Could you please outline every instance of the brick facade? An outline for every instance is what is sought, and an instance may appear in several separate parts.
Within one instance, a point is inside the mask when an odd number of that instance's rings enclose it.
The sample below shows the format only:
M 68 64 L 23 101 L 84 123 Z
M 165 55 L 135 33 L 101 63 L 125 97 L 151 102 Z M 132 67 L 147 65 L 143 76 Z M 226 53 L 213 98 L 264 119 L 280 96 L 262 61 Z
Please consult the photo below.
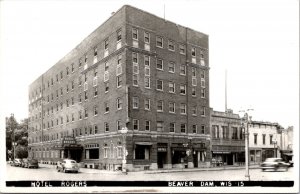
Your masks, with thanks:
M 130 6 L 124 6 L 113 15 L 75 48 L 57 63 L 30 85 L 29 90 L 29 138 L 30 154 L 42 161 L 50 161 L 55 162 L 65 157 L 71 157 L 89 167 L 97 167 L 111 170 L 120 169 L 124 160 L 124 145 L 126 149 L 126 168 L 133 171 L 138 170 L 164 168 L 178 168 L 207 166 L 211 160 L 210 146 L 209 71 L 208 36 L 204 34 L 165 20 Z M 73 136 L 78 147 L 62 147 L 63 138 Z M 123 128 L 129 129 L 126 135 L 120 133 Z

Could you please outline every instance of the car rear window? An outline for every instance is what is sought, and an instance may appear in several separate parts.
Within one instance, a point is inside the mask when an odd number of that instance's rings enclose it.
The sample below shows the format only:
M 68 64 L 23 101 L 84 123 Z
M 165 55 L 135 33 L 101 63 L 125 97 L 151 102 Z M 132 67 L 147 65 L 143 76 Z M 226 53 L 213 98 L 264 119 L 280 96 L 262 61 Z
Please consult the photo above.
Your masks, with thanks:
M 69 161 L 72 163 L 77 163 L 74 161 Z

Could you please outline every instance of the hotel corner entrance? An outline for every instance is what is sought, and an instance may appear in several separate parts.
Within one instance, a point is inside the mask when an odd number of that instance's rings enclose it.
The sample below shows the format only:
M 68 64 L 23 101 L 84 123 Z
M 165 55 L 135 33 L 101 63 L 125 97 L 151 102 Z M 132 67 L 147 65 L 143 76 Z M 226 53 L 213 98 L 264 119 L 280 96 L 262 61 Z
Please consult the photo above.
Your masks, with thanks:
M 67 136 L 62 138 L 61 144 L 54 146 L 53 149 L 58 150 L 59 150 L 59 158 L 63 159 L 67 158 L 75 160 L 78 162 L 80 162 L 82 157 L 82 153 L 83 147 L 79 144 L 76 143 L 76 139 L 75 138 L 70 136 Z

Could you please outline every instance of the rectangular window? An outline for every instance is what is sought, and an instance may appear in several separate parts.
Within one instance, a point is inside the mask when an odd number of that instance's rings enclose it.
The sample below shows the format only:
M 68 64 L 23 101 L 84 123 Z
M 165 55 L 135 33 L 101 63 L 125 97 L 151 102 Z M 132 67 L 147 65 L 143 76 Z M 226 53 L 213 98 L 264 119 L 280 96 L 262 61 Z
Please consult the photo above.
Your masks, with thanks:
M 254 144 L 257 144 L 257 134 L 254 134 Z
M 182 95 L 186 95 L 186 85 L 180 85 L 180 94 Z
M 192 87 L 192 96 L 196 96 L 196 87 Z
M 159 100 L 161 101 L 157 101 L 157 112 L 163 112 L 163 101 Z
M 180 75 L 186 75 L 186 66 L 184 65 L 180 65 Z
M 138 86 L 138 75 L 137 74 L 133 74 L 133 86 Z
M 150 131 L 150 122 L 151 121 L 147 120 L 145 122 L 145 131 Z
M 168 67 L 168 71 L 171 73 L 175 73 L 175 63 L 171 61 L 170 60 Z
M 169 131 L 173 133 L 175 132 L 175 123 L 170 123 L 169 127 Z
M 132 53 L 132 59 L 133 63 L 138 63 L 138 54 L 136 53 Z
M 98 107 L 96 106 L 94 106 L 94 116 L 98 115 Z
M 196 48 L 192 47 L 191 49 L 191 53 L 192 57 L 196 57 Z
M 163 130 L 163 121 L 157 121 L 157 127 L 156 127 L 158 132 L 162 132 Z
M 139 120 L 135 119 L 133 119 L 133 129 L 135 130 L 139 130 Z
M 197 133 L 197 125 L 192 125 L 192 131 L 193 133 Z
M 266 140 L 265 142 L 266 138 L 266 135 L 264 133 L 262 137 L 263 137 L 263 145 L 265 145 L 265 144 Z
M 162 37 L 158 37 L 157 35 L 156 40 L 156 46 L 162 48 L 163 48 L 163 38 Z
M 119 119 L 117 122 L 117 130 L 121 130 L 122 129 L 121 125 L 121 121 Z
M 105 113 L 108 113 L 109 111 L 109 107 L 108 102 L 105 102 L 104 105 L 105 109 Z
M 174 41 L 170 40 L 168 42 L 168 49 L 172 51 L 175 51 L 175 45 Z
M 109 82 L 106 82 L 105 85 L 105 92 L 106 94 L 109 90 Z
M 121 76 L 117 76 L 116 79 L 117 84 L 117 88 L 121 87 L 122 85 L 122 77 Z
M 192 86 L 197 86 L 197 80 L 194 76 L 192 79 Z
M 150 88 L 150 77 L 145 77 L 144 81 L 145 79 L 145 88 Z
M 201 88 L 201 98 L 205 98 L 205 88 Z
M 105 132 L 108 132 L 109 130 L 109 125 L 106 121 L 104 124 Z
M 118 110 L 122 109 L 122 101 L 119 97 L 117 100 L 117 108 Z
M 144 65 L 149 67 L 150 65 L 150 57 L 146 55 L 144 57 Z
M 201 110 L 201 116 L 205 116 L 205 107 L 202 107 Z
M 94 97 L 97 97 L 98 93 L 98 88 L 96 87 L 94 87 Z
M 157 64 L 156 68 L 159 70 L 163 70 L 163 60 L 161 59 L 157 59 Z
M 270 135 L 270 145 L 273 144 L 273 135 Z
M 138 109 L 139 107 L 139 98 L 137 97 L 133 97 L 133 109 Z
M 85 118 L 89 117 L 88 116 L 88 110 L 86 108 L 84 111 Z
M 88 95 L 87 91 L 84 92 L 85 100 L 85 101 L 88 100 Z
M 78 114 L 79 121 L 80 120 L 82 119 L 82 111 L 79 111 Z
M 186 124 L 181 124 L 181 133 L 186 133 Z
M 201 125 L 201 134 L 205 134 L 205 125 Z
M 175 83 L 171 82 L 169 82 L 169 93 L 175 93 Z
M 145 110 L 150 110 L 150 99 L 145 99 Z
M 163 81 L 161 80 L 157 80 L 157 84 L 155 85 L 157 85 L 156 89 L 162 91 L 163 91 Z
M 144 32 L 144 42 L 146 43 L 150 43 L 150 34 L 148 32 Z
M 96 125 L 94 125 L 94 133 L 97 134 L 98 132 L 98 126 Z
M 184 114 L 185 116 L 186 112 L 186 104 L 182 103 L 180 105 L 180 114 Z
M 117 42 L 121 41 L 122 37 L 122 32 L 123 31 L 119 30 L 117 32 Z
M 180 43 L 179 48 L 179 50 L 180 54 L 186 55 L 185 54 L 185 45 L 181 45 Z
M 197 116 L 197 106 L 193 106 L 192 109 L 192 114 L 193 116 Z
M 107 38 L 104 42 L 104 50 L 108 50 L 109 43 Z
M 175 103 L 173 102 L 169 102 L 169 112 L 171 113 L 175 113 Z
M 132 30 L 132 39 L 133 39 L 137 40 L 138 38 L 138 30 L 134 28 Z

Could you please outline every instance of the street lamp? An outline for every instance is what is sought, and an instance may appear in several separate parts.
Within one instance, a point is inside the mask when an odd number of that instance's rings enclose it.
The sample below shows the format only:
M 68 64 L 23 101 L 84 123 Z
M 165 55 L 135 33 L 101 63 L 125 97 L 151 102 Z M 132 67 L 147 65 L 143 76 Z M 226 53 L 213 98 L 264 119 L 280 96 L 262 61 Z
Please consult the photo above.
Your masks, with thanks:
M 127 154 L 126 145 L 126 135 L 128 131 L 127 127 L 123 127 L 120 131 L 121 135 L 122 133 L 123 141 L 123 153 L 122 168 L 122 172 L 126 174 L 127 174 L 126 165 L 126 158 Z
M 245 141 L 245 162 L 246 172 L 245 176 L 248 181 L 250 181 L 249 166 L 249 125 L 251 122 L 251 116 L 248 116 L 248 113 L 244 111 L 239 111 L 241 112 L 245 112 L 243 117 L 241 119 L 241 124 L 243 129 L 244 127 Z M 246 110 L 248 111 L 251 109 Z

